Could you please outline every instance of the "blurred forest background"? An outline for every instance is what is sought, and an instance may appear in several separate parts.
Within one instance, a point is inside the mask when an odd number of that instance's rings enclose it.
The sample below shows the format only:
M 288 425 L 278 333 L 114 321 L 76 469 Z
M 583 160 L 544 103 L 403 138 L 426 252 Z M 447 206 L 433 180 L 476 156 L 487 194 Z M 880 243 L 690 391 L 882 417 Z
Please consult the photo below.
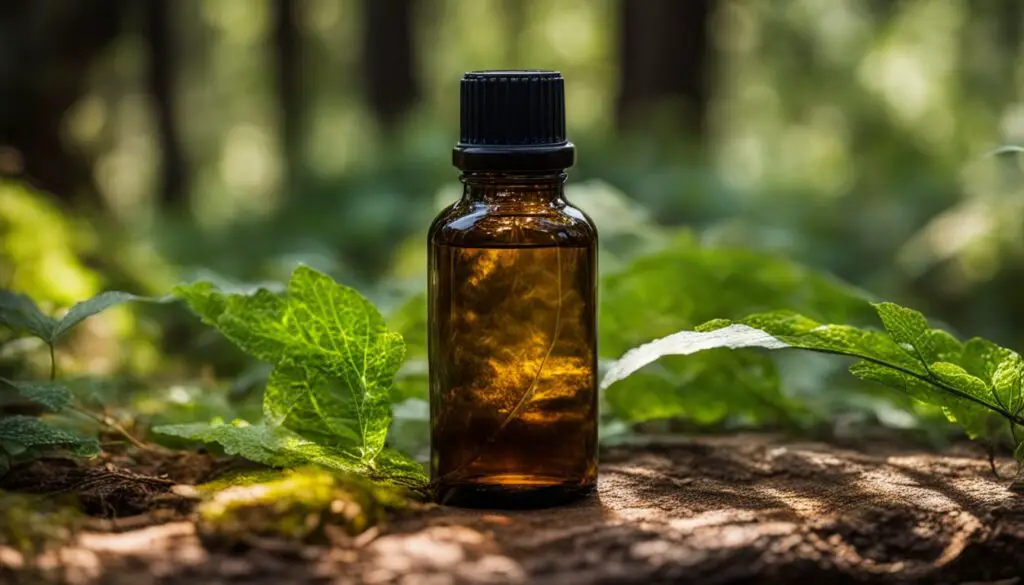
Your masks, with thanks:
M 773 252 L 833 273 L 882 297 L 906 303 L 944 320 L 963 334 L 980 335 L 1024 349 L 1024 179 L 1016 154 L 985 156 L 999 146 L 1024 142 L 1024 5 L 1018 0 L 778 0 L 10 0 L 0 5 L 0 172 L 0 286 L 22 291 L 56 309 L 108 288 L 163 295 L 176 281 L 202 276 L 229 281 L 283 281 L 297 261 L 308 263 L 365 292 L 386 309 L 423 287 L 423 238 L 432 216 L 460 193 L 450 151 L 457 136 L 458 80 L 466 69 L 555 68 L 566 75 L 570 137 L 578 146 L 578 164 L 570 174 L 569 198 L 593 215 L 605 239 L 602 270 L 614 270 L 631 249 L 619 243 L 659 230 L 691 230 L 704 243 Z M 206 351 L 194 319 L 182 317 L 166 331 L 117 311 L 108 332 L 73 352 L 82 369 L 151 371 L 168 351 Z M 151 342 L 118 346 L 126 336 Z

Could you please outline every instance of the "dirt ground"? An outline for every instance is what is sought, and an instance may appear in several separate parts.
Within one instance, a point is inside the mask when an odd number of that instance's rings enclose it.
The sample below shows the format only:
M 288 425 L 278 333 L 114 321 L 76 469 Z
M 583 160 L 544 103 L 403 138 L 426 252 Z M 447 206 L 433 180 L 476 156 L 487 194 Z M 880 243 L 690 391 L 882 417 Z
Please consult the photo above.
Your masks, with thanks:
M 746 436 L 682 439 L 669 444 L 614 449 L 603 457 L 598 495 L 570 507 L 521 512 L 474 511 L 436 507 L 395 519 L 383 530 L 371 530 L 343 547 L 294 547 L 268 540 L 243 550 L 210 550 L 202 545 L 191 522 L 179 520 L 134 528 L 130 520 L 81 534 L 73 545 L 43 558 L 42 563 L 63 565 L 68 585 L 338 584 L 387 583 L 442 585 L 460 583 L 615 584 L 691 583 L 712 584 L 973 583 L 1024 584 L 1024 496 L 1011 489 L 1011 480 L 996 478 L 980 451 L 964 446 L 938 454 L 880 446 L 856 450 L 819 443 L 791 442 L 774 436 Z M 0 583 L 29 582 L 4 559 L 11 560 L 0 548 Z M 1004 476 L 1016 469 L 1010 460 L 998 461 Z

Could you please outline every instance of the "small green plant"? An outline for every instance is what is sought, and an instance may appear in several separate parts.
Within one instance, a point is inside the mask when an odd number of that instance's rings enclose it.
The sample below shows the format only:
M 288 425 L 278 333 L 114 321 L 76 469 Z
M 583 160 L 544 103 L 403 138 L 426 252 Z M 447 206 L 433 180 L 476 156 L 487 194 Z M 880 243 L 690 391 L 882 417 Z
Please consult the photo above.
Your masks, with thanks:
M 267 465 L 287 467 L 311 463 L 341 471 L 359 473 L 382 481 L 422 488 L 426 479 L 421 465 L 384 445 L 392 418 L 391 391 L 394 376 L 405 357 L 405 345 L 400 334 L 388 330 L 378 309 L 355 290 L 336 283 L 331 277 L 302 265 L 293 272 L 286 291 L 280 294 L 261 288 L 251 291 L 227 292 L 210 283 L 200 282 L 176 287 L 174 294 L 182 299 L 206 322 L 251 356 L 274 365 L 265 390 L 262 422 L 254 425 L 244 421 L 168 425 L 155 428 L 155 432 L 222 445 L 226 451 Z
M 49 425 L 39 418 L 25 415 L 0 416 L 0 477 L 7 473 L 11 466 L 16 463 L 37 458 L 55 450 L 66 450 L 77 456 L 92 456 L 99 453 L 99 443 L 94 439 L 79 436 Z
M 735 321 L 720 319 L 710 321 L 691 331 L 682 331 L 640 346 L 628 352 L 611 367 L 602 381 L 602 387 L 607 388 L 663 356 L 686 355 L 717 348 L 735 349 L 753 347 L 769 349 L 792 348 L 856 358 L 849 371 L 859 378 L 895 388 L 915 400 L 940 407 L 950 421 L 959 424 L 970 437 L 990 445 L 1009 443 L 1014 447 L 1017 460 L 1024 463 L 1024 443 L 1020 433 L 1024 420 L 1024 361 L 1018 353 L 981 338 L 974 338 L 962 343 L 947 332 L 932 328 L 922 313 L 891 303 L 873 304 L 885 330 L 866 329 L 847 325 L 824 324 L 794 312 L 780 311 L 757 314 Z
M 86 319 L 116 305 L 135 300 L 145 299 L 129 293 L 114 291 L 107 291 L 74 305 L 60 319 L 44 314 L 32 299 L 24 295 L 10 291 L 0 290 L 0 325 L 5 325 L 17 332 L 27 333 L 42 339 L 49 348 L 51 363 L 51 380 L 56 378 L 56 363 L 54 352 L 56 343 L 77 325 Z
M 59 319 L 47 315 L 27 296 L 0 289 L 0 325 L 10 328 L 17 334 L 27 334 L 41 338 L 50 350 L 50 382 L 14 381 L 0 378 L 0 391 L 4 397 L 36 405 L 46 412 L 57 413 L 68 408 L 103 423 L 105 418 L 72 403 L 72 394 L 66 385 L 56 380 L 55 344 L 77 325 L 89 317 L 116 305 L 140 298 L 124 292 L 104 292 L 90 299 L 74 305 Z M 99 453 L 99 444 L 94 438 L 82 437 L 52 426 L 40 418 L 23 414 L 4 414 L 0 410 L 0 477 L 15 463 L 33 459 L 52 451 L 67 451 L 80 456 L 91 456 Z

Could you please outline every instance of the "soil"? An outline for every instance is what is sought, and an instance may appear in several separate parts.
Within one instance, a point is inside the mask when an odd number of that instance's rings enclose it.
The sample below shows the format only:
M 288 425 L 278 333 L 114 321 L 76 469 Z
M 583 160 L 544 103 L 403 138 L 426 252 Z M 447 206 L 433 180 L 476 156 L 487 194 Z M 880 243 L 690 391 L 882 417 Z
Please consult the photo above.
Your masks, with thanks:
M 517 512 L 466 510 L 433 506 L 392 520 L 386 527 L 331 546 L 296 546 L 274 541 L 256 541 L 244 551 L 205 548 L 183 511 L 169 521 L 117 532 L 94 530 L 80 534 L 74 544 L 40 559 L 42 565 L 63 567 L 64 584 L 128 585 L 273 584 L 277 585 L 389 583 L 418 584 L 493 583 L 580 584 L 677 583 L 725 584 L 854 583 L 1024 583 L 1024 495 L 1012 490 L 1010 478 L 997 479 L 982 452 L 967 445 L 936 453 L 885 445 L 851 448 L 758 435 L 684 439 L 653 445 L 618 448 L 603 455 L 597 496 L 569 507 Z M 0 583 L 17 583 L 21 574 L 10 566 L 12 555 L 0 549 Z M 1016 467 L 1009 459 L 994 462 L 1004 477 Z M 152 495 L 173 493 L 162 485 L 150 487 Z M 168 482 L 185 481 L 165 471 Z M 210 459 L 208 474 L 219 465 Z
M 171 489 L 178 484 L 196 484 L 213 478 L 231 462 L 217 460 L 208 454 L 184 451 L 168 451 L 162 450 L 105 453 L 101 458 L 84 463 L 78 460 L 62 459 L 39 459 L 21 467 L 0 479 L 0 489 L 18 492 L 46 494 L 73 494 L 85 513 L 96 518 L 117 519 L 145 515 L 152 521 L 184 516 L 193 508 L 194 500 L 175 494 Z M 136 518 L 134 524 L 145 518 Z

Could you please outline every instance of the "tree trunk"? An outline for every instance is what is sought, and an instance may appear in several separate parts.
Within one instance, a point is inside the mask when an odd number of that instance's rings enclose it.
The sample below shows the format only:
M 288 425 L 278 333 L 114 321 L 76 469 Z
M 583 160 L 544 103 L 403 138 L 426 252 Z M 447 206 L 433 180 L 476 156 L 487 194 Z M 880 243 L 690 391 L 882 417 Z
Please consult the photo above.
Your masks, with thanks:
M 146 82 L 156 108 L 157 136 L 161 157 L 161 175 L 159 195 L 159 204 L 161 208 L 184 212 L 188 207 L 188 169 L 178 130 L 174 108 L 175 101 L 174 82 L 176 49 L 173 32 L 170 25 L 171 9 L 171 0 L 147 0 L 144 9 L 143 34 L 149 57 Z
M 99 205 L 99 193 L 93 178 L 91 162 L 68 146 L 62 138 L 64 117 L 68 109 L 81 97 L 90 66 L 95 59 L 120 32 L 127 3 L 123 0 L 91 0 L 87 2 L 66 2 L 58 0 L 33 0 L 29 2 L 0 2 L 0 35 L 7 40 L 0 53 L 0 83 L 5 89 L 0 99 L 0 113 L 3 123 L 0 145 L 5 149 L 3 174 L 20 178 L 41 189 L 51 192 L 60 199 L 93 205 Z
M 413 0 L 362 0 L 363 27 L 362 60 L 367 99 L 378 121 L 385 132 L 391 135 L 420 95 L 414 72 L 412 28 L 413 30 Z
M 645 122 L 643 114 L 652 111 L 652 106 L 669 105 L 679 129 L 699 138 L 704 135 L 706 107 L 709 95 L 707 79 L 709 54 L 708 23 L 713 7 L 712 0 L 620 0 L 620 84 L 617 112 L 619 127 L 628 129 Z M 656 123 L 663 124 L 667 121 L 658 119 Z
M 297 23 L 297 12 L 300 7 L 294 0 L 273 0 L 273 10 L 274 26 L 273 38 L 276 73 L 276 89 L 279 111 L 279 125 L 284 162 L 284 173 L 283 182 L 286 192 L 290 194 L 299 188 L 297 181 L 301 173 L 302 147 L 301 141 L 303 132 L 302 103 L 303 68 L 302 61 L 301 36 Z

